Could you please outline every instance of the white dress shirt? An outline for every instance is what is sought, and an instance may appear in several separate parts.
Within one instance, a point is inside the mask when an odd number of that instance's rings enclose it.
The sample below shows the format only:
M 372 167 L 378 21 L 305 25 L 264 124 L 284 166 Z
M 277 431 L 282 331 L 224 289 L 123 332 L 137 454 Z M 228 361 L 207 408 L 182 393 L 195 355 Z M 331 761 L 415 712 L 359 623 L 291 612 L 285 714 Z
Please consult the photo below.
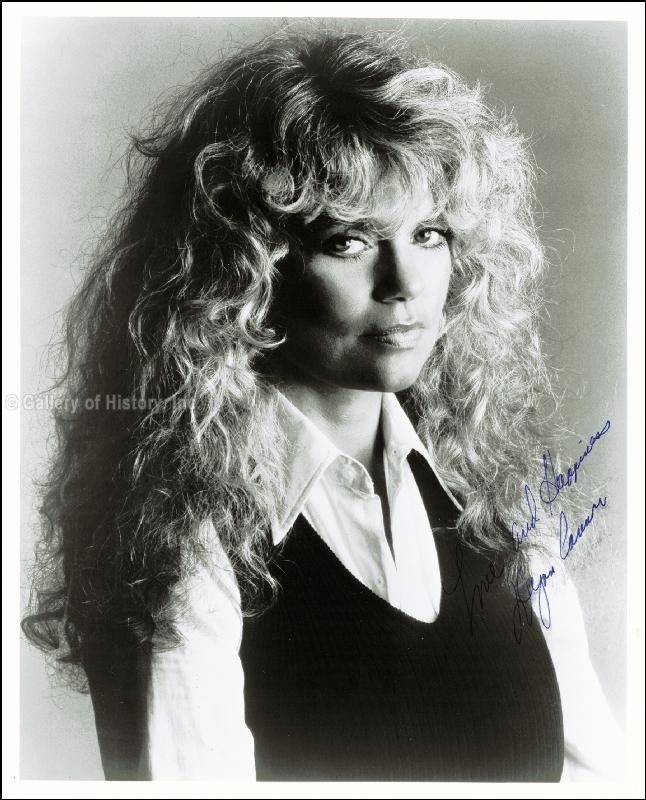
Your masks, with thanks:
M 274 543 L 280 542 L 301 512 L 343 564 L 358 580 L 398 609 L 425 622 L 432 622 L 440 612 L 441 586 L 438 560 L 425 507 L 406 458 L 412 449 L 419 451 L 433 469 L 430 456 L 394 395 L 384 395 L 382 410 L 385 473 L 390 511 L 394 558 L 386 539 L 380 499 L 364 466 L 340 451 L 280 393 L 280 417 L 288 440 L 287 487 L 280 518 L 271 529 Z M 213 558 L 176 589 L 184 611 L 178 625 L 184 641 L 175 649 L 153 653 L 149 698 L 146 764 L 153 779 L 228 779 L 255 780 L 254 743 L 244 717 L 244 675 L 239 653 L 243 627 L 239 591 L 233 570 L 211 526 Z M 589 658 L 586 634 L 577 595 L 562 566 L 554 560 L 556 574 L 548 581 L 552 626 L 543 630 L 558 679 L 564 721 L 565 759 L 562 780 L 592 780 L 612 776 L 620 761 L 621 737 Z M 536 564 L 537 576 L 550 565 Z
M 407 459 L 410 450 L 417 450 L 430 462 L 425 448 L 394 395 L 384 395 L 382 409 L 385 471 L 394 557 L 386 538 L 381 500 L 374 490 L 372 479 L 363 465 L 353 458 L 344 454 L 323 435 L 309 419 L 281 395 L 281 423 L 290 444 L 288 473 L 289 479 L 283 517 L 272 531 L 275 545 L 281 541 L 301 512 L 349 571 L 375 593 L 397 608 L 425 622 L 432 622 L 439 614 L 441 591 L 440 569 L 427 513 Z

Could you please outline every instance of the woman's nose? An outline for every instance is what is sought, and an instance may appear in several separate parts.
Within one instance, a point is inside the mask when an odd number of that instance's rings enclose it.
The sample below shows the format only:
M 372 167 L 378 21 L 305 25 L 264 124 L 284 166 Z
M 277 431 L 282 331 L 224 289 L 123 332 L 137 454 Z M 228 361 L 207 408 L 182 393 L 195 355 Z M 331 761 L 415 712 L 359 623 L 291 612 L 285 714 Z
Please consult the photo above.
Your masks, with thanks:
M 420 293 L 422 286 L 419 267 L 413 254 L 405 246 L 399 245 L 391 240 L 387 240 L 379 243 L 379 257 L 376 268 L 374 297 L 381 302 L 403 302 L 412 300 Z

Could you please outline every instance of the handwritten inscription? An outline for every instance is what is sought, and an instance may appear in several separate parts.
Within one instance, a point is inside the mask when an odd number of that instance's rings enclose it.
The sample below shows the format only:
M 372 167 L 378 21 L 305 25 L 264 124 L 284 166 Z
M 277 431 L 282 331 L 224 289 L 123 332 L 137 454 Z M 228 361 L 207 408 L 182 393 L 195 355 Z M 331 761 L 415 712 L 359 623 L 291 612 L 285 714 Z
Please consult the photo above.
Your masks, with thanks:
M 533 600 L 537 607 L 537 614 L 543 627 L 547 629 L 551 628 L 552 614 L 548 590 L 549 583 L 556 573 L 555 565 L 551 564 L 536 576 L 516 580 L 512 588 L 515 601 L 513 608 L 513 626 L 515 639 L 520 644 L 524 627 L 532 624 L 534 614 Z M 611 421 L 607 419 L 603 426 L 590 437 L 584 450 L 564 472 L 556 472 L 550 450 L 543 452 L 543 474 L 538 493 L 541 502 L 553 513 L 552 506 L 562 492 L 578 482 L 582 465 L 597 443 L 611 428 Z M 483 609 L 486 597 L 494 583 L 501 580 L 510 563 L 496 564 L 489 562 L 488 569 L 472 586 L 466 585 L 462 571 L 464 554 L 458 542 L 456 549 L 457 582 L 450 592 L 460 589 L 469 615 L 470 629 L 472 634 L 476 609 Z M 566 513 L 561 510 L 558 519 L 558 530 L 561 560 L 566 560 L 594 521 L 595 515 L 607 506 L 608 498 L 599 496 L 591 505 L 590 511 L 572 532 Z M 510 529 L 516 550 L 537 530 L 540 519 L 538 502 L 528 482 L 524 488 L 524 519 L 520 522 L 514 521 Z
M 602 428 L 590 437 L 588 444 L 573 464 L 567 467 L 565 473 L 556 473 L 550 451 L 546 450 L 543 456 L 544 477 L 540 485 L 540 499 L 550 508 L 563 490 L 577 483 L 581 466 L 592 450 L 596 442 L 610 430 L 612 424 L 608 419 Z
M 607 506 L 607 497 L 600 497 L 592 505 L 590 512 L 578 526 L 574 535 L 570 534 L 568 520 L 565 512 L 561 511 L 559 519 L 560 553 L 561 559 L 565 560 L 569 555 L 582 537 L 587 528 L 592 524 L 596 511 Z
M 596 442 L 604 436 L 611 428 L 611 422 L 608 418 L 599 431 L 589 437 L 588 443 L 583 451 L 571 465 L 567 467 L 564 473 L 556 472 L 550 451 L 546 450 L 543 454 L 543 477 L 540 484 L 538 494 L 541 502 L 553 513 L 552 506 L 561 493 L 566 489 L 577 483 L 583 462 L 590 455 Z M 526 519 L 521 523 L 514 521 L 511 527 L 511 534 L 517 550 L 529 536 L 537 529 L 537 525 L 540 520 L 537 501 L 530 485 L 526 483 L 524 488 L 525 504 L 527 515 Z M 559 524 L 561 535 L 564 527 L 569 527 L 567 519 L 563 520 L 561 510 Z M 599 498 L 597 504 L 593 505 L 592 518 L 596 507 L 604 505 L 607 498 Z M 576 543 L 585 529 L 591 523 L 592 517 L 588 523 L 582 523 L 583 527 L 581 533 L 572 540 Z
M 551 564 L 548 570 L 540 575 L 537 581 L 532 575 L 519 587 L 518 582 L 514 583 L 514 593 L 516 601 L 513 611 L 514 634 L 516 642 L 520 643 L 522 639 L 523 626 L 532 624 L 533 618 L 532 597 L 537 594 L 538 614 L 541 622 L 546 629 L 551 628 L 551 611 L 547 587 L 548 582 L 555 574 L 555 567 Z
M 551 611 L 547 587 L 549 579 L 555 575 L 555 567 L 552 565 L 537 578 L 531 576 L 521 583 L 517 580 L 513 587 L 516 602 L 513 608 L 513 622 L 515 639 L 520 644 L 524 626 L 532 624 L 534 614 L 532 606 L 532 598 L 536 594 L 539 619 L 545 628 L 551 627 Z M 486 596 L 495 584 L 502 579 L 509 566 L 509 561 L 498 564 L 490 561 L 480 579 L 469 586 L 463 574 L 464 554 L 461 545 L 456 542 L 455 561 L 457 572 L 457 577 L 454 587 L 444 590 L 448 594 L 452 594 L 459 589 L 463 598 L 469 618 L 470 633 L 473 634 L 475 614 L 477 609 L 484 609 Z
M 488 565 L 488 569 L 478 582 L 474 583 L 470 590 L 466 585 L 463 573 L 464 552 L 458 540 L 455 551 L 455 561 L 457 572 L 456 584 L 450 589 L 444 589 L 446 594 L 452 594 L 459 588 L 463 597 L 469 617 L 470 630 L 473 634 L 474 616 L 477 604 L 480 609 L 484 609 L 484 599 L 494 583 L 504 576 L 505 565 L 498 567 L 491 561 Z
M 529 517 L 524 525 L 518 526 L 515 521 L 512 525 L 511 532 L 517 549 L 536 528 L 539 518 L 537 512 L 537 507 L 535 499 L 530 487 L 526 484 L 525 489 L 525 498 Z

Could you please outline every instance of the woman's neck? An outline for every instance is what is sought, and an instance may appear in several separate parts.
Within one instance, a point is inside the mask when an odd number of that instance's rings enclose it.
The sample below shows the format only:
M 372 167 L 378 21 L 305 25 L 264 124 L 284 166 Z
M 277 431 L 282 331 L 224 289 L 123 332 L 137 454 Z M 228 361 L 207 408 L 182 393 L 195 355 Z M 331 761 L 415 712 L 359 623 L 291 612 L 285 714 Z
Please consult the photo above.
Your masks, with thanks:
M 380 463 L 383 445 L 380 430 L 382 393 L 334 387 L 321 386 L 314 387 L 298 382 L 280 383 L 280 389 L 294 405 L 312 421 L 338 448 L 364 465 L 370 474 L 374 474 L 376 466 Z

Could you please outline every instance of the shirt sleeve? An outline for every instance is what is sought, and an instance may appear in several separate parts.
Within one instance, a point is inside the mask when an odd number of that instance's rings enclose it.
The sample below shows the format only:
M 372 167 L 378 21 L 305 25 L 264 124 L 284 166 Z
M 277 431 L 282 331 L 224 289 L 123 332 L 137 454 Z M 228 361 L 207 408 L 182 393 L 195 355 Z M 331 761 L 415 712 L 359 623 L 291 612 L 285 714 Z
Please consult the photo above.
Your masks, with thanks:
M 179 647 L 153 652 L 148 693 L 146 757 L 149 775 L 152 780 L 184 779 L 255 780 L 254 745 L 252 735 L 245 723 L 244 706 L 244 675 L 239 653 L 242 634 L 242 620 L 239 590 L 232 567 L 211 525 L 206 535 L 213 543 L 212 554 L 178 589 L 182 611 L 177 625 L 182 639 Z
M 583 615 L 576 589 L 561 559 L 557 556 L 553 561 L 554 573 L 545 583 L 544 590 L 533 595 L 533 607 L 538 619 L 542 621 L 544 637 L 548 646 L 558 681 L 563 715 L 565 755 L 561 781 L 592 781 L 621 779 L 623 758 L 623 733 L 611 711 L 591 660 Z M 549 565 L 536 560 L 531 571 L 535 584 L 539 585 L 541 574 L 549 575 Z

